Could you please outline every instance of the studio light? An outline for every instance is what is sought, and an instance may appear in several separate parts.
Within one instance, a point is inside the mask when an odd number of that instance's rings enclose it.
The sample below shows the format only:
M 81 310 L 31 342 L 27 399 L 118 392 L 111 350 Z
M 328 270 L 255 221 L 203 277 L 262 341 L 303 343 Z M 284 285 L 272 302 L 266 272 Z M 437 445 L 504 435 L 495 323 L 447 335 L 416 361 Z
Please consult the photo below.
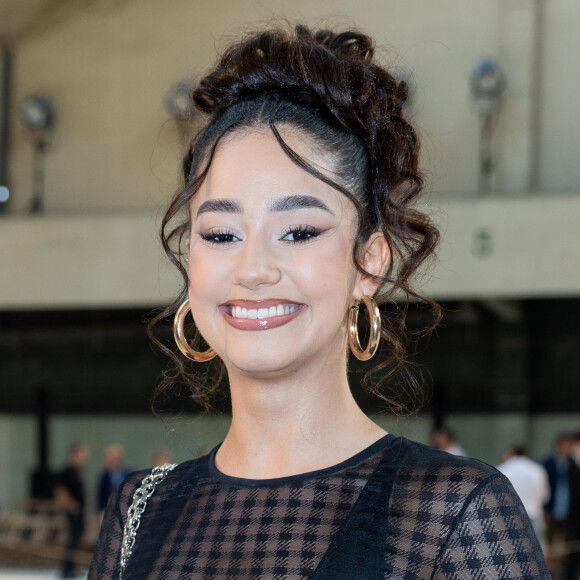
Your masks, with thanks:
M 175 85 L 168 93 L 165 100 L 166 108 L 173 118 L 180 120 L 185 120 L 190 118 L 194 115 L 195 111 L 192 100 L 192 93 L 195 87 L 192 83 L 181 82 Z
M 25 127 L 31 131 L 45 131 L 52 128 L 54 119 L 53 108 L 49 100 L 45 97 L 34 95 L 23 99 L 20 108 L 20 118 Z
M 498 103 L 506 87 L 506 77 L 500 66 L 494 61 L 490 59 L 484 59 L 477 64 L 470 78 L 470 87 L 472 95 L 478 104 L 484 107 L 488 107 Z

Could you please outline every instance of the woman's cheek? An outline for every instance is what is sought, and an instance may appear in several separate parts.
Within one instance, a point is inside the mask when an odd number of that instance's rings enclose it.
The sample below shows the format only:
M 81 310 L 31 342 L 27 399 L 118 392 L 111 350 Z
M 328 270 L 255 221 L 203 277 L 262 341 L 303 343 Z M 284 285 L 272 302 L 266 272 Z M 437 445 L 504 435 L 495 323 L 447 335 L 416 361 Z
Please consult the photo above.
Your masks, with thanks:
M 192 309 L 197 309 L 201 303 L 206 302 L 213 294 L 215 297 L 215 283 L 212 279 L 211 272 L 208 261 L 192 255 L 190 260 L 189 275 L 189 293 Z M 214 267 L 214 275 L 216 271 Z

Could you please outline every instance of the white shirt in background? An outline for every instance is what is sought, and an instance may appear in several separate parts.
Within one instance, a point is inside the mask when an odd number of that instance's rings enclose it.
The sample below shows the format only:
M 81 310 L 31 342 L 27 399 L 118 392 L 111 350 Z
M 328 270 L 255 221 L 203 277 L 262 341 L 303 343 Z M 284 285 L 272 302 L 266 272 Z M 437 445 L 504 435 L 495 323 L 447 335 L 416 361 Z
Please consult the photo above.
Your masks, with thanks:
M 453 442 L 448 445 L 444 450 L 444 451 L 453 455 L 467 457 L 467 454 L 463 448 L 457 443 Z
M 521 500 L 541 542 L 543 541 L 543 534 L 545 527 L 543 506 L 549 499 L 550 491 L 547 473 L 541 465 L 524 456 L 514 456 L 497 466 L 497 469 L 509 479 Z

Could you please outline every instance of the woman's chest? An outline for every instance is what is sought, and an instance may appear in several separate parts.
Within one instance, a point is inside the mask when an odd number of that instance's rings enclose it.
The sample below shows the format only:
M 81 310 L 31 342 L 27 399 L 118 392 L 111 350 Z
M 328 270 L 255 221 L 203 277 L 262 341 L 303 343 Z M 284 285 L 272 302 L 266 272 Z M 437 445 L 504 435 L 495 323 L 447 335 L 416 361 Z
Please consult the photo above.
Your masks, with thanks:
M 271 488 L 226 488 L 219 485 L 209 485 L 187 490 L 182 489 L 158 498 L 149 505 L 142 517 L 132 555 L 124 574 L 124 580 L 151 578 L 194 578 L 198 579 L 235 578 L 289 578 L 297 580 L 312 578 L 321 561 L 347 520 L 365 484 L 318 482 L 314 483 Z

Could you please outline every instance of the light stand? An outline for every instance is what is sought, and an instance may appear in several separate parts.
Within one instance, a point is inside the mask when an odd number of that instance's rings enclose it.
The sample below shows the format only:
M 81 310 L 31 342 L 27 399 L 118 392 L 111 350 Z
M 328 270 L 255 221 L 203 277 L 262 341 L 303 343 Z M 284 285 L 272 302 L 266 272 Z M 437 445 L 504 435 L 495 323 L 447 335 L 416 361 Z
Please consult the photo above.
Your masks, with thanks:
M 480 120 L 479 147 L 479 161 L 478 190 L 480 194 L 490 194 L 492 187 L 492 176 L 495 169 L 495 163 L 493 157 L 493 136 L 501 106 L 501 98 L 506 86 L 506 77 L 499 65 L 494 60 L 482 60 L 473 71 L 470 78 L 470 87 L 472 95 L 476 103 Z
M 50 142 L 49 139 L 50 133 L 54 126 L 54 114 L 52 105 L 46 97 L 38 96 L 28 96 L 22 102 L 20 108 L 20 119 L 29 132 L 32 142 L 33 150 L 32 181 L 33 185 L 30 206 L 31 213 L 42 213 L 45 208 L 44 190 L 45 172 L 45 156 Z

